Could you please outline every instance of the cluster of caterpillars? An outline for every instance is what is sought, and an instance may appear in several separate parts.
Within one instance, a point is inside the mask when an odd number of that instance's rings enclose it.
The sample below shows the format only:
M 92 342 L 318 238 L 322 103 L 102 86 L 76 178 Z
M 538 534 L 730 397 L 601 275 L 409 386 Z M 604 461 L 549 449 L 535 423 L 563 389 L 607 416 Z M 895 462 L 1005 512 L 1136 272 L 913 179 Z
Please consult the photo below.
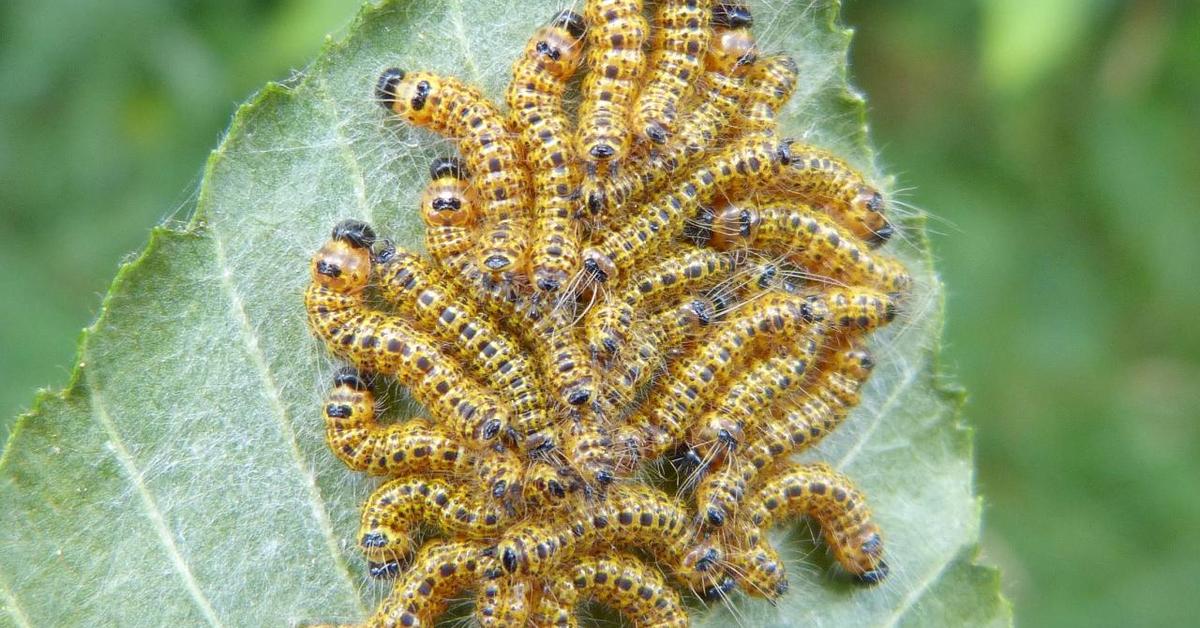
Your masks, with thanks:
M 397 250 L 361 221 L 343 220 L 313 258 L 306 305 L 312 330 L 347 367 L 338 371 L 324 409 L 329 447 L 350 468 L 389 478 L 365 503 L 357 538 L 373 576 L 396 581 L 367 626 L 432 625 L 453 599 L 473 591 L 476 622 L 489 626 L 578 626 L 575 604 L 588 599 L 609 606 L 637 625 L 688 625 L 680 590 L 711 599 L 735 590 L 774 600 L 788 589 L 783 563 L 765 535 L 774 524 L 802 515 L 813 517 L 838 563 L 853 577 L 870 584 L 886 577 L 882 538 L 861 494 L 845 476 L 824 464 L 799 464 L 790 458 L 836 429 L 855 405 L 874 364 L 864 338 L 894 318 L 912 281 L 902 264 L 879 251 L 892 233 L 881 194 L 847 163 L 827 151 L 778 136 L 776 117 L 798 83 L 797 66 L 786 54 L 760 55 L 747 6 L 698 0 L 663 0 L 646 20 L 641 0 L 586 0 L 583 16 L 564 10 L 536 32 L 514 64 L 505 113 L 475 88 L 447 75 L 389 69 L 379 78 L 375 95 L 392 116 L 455 140 L 460 155 L 435 159 L 421 203 L 427 255 Z M 429 417 L 379 422 L 373 388 L 388 377 L 402 384 Z M 577 112 L 563 106 L 569 82 L 585 66 Z M 684 488 L 667 490 L 650 478 L 675 469 Z

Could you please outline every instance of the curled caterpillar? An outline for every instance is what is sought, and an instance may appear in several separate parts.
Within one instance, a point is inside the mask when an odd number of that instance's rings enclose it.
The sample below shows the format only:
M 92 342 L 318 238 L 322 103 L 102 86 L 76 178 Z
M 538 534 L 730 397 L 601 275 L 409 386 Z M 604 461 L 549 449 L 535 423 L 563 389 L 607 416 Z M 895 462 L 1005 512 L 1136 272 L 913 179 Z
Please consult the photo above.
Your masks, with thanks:
M 890 568 L 882 558 L 883 544 L 879 529 L 872 519 L 863 495 L 848 478 L 822 463 L 802 465 L 792 463 L 784 465 L 763 480 L 748 502 L 747 519 L 764 530 L 784 518 L 797 515 L 806 515 L 815 519 L 821 527 L 823 536 L 833 552 L 836 560 L 849 572 L 865 583 L 875 583 L 885 578 Z
M 400 318 L 366 307 L 363 291 L 370 275 L 371 259 L 369 248 L 375 237 L 369 226 L 357 221 L 343 221 L 334 230 L 331 239 L 312 259 L 312 282 L 305 296 L 310 326 L 333 353 L 348 360 L 360 369 L 395 376 L 407 387 L 417 401 L 426 406 L 434 417 L 473 442 L 486 443 L 498 437 L 509 423 L 509 412 L 497 397 L 470 377 L 460 365 L 440 349 L 438 342 Z
M 798 77 L 798 68 L 792 58 L 784 53 L 756 59 L 746 78 L 747 88 L 742 99 L 741 114 L 735 121 L 742 133 L 774 133 L 777 126 L 777 115 L 781 108 L 790 98 L 796 88 Z
M 392 628 L 396 626 L 429 626 L 446 611 L 452 598 L 461 591 L 472 586 L 487 573 L 495 570 L 495 561 L 487 555 L 483 544 L 471 541 L 445 541 L 435 540 L 427 543 L 419 550 L 411 565 L 400 575 L 390 593 L 365 625 L 371 628 Z
M 378 82 L 377 96 L 383 106 L 413 125 L 427 128 L 446 137 L 456 139 L 475 181 L 483 221 L 478 266 L 496 274 L 515 273 L 525 268 L 526 236 L 528 225 L 528 208 L 531 204 L 530 181 L 528 169 L 520 158 L 519 144 L 508 133 L 503 115 L 479 90 L 456 79 L 425 72 L 407 72 L 395 68 L 384 71 Z

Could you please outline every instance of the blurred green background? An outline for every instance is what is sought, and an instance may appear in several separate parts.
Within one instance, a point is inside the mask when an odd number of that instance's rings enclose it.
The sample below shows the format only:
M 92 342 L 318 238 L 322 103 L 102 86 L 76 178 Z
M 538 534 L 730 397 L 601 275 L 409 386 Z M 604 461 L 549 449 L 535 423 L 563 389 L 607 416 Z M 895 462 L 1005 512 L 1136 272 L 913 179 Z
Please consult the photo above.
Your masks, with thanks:
M 1200 613 L 1200 390 L 1200 293 L 1190 277 L 1200 264 L 1200 60 L 1200 3 L 1192 1 L 1012 0 L 849 1 L 846 20 L 858 29 L 853 52 L 855 80 L 870 98 L 874 140 L 910 203 L 928 209 L 949 297 L 944 366 L 972 392 L 967 412 L 977 431 L 980 491 L 985 495 L 985 556 L 1005 570 L 1005 585 L 1024 625 L 1190 625 Z M 89 323 L 121 258 L 142 246 L 151 224 L 184 216 L 208 151 L 215 146 L 236 105 L 267 80 L 285 78 L 317 53 L 324 34 L 348 22 L 357 4 L 343 0 L 200 1 L 116 0 L 6 0 L 0 11 L 0 295 L 0 438 L 37 389 L 66 383 L 79 329 Z

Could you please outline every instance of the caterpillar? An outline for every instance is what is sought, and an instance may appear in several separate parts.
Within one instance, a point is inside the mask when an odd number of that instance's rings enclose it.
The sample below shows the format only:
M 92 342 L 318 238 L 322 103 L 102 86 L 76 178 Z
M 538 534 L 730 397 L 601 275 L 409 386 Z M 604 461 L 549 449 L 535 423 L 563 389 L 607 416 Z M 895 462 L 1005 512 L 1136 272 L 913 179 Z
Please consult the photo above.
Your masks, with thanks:
M 643 302 L 695 288 L 714 278 L 730 273 L 734 266 L 732 258 L 712 249 L 689 247 L 679 249 L 651 265 L 640 269 L 626 280 L 622 288 L 611 295 L 611 302 L 594 307 L 585 321 L 590 351 L 595 355 L 614 355 L 626 339 L 625 335 L 634 323 L 634 315 Z
M 648 402 L 629 421 L 643 433 L 639 447 L 643 455 L 652 458 L 662 454 L 683 438 L 691 417 L 699 411 L 712 393 L 727 379 L 729 372 L 757 347 L 775 337 L 785 338 L 800 333 L 814 323 L 824 320 L 827 306 L 821 299 L 781 293 L 770 293 L 748 304 L 707 336 L 688 353 L 672 364 L 667 373 L 650 394 Z
M 569 137 L 571 128 L 561 102 L 567 81 L 574 75 L 581 61 L 585 28 L 583 18 L 569 11 L 562 11 L 550 24 L 536 32 L 514 64 L 507 96 L 511 127 L 519 132 L 533 176 L 535 222 L 532 241 L 531 274 L 535 287 L 548 292 L 557 291 L 579 264 L 579 232 L 574 216 L 578 193 L 579 175 Z
M 560 514 L 554 513 L 549 520 L 518 524 L 507 529 L 497 546 L 496 555 L 506 573 L 542 577 L 563 562 L 600 543 L 642 547 L 652 551 L 664 562 L 679 566 L 681 573 L 692 569 L 684 559 L 688 552 L 691 535 L 688 525 L 690 518 L 684 506 L 657 489 L 643 485 L 618 483 L 610 486 L 605 500 L 594 504 L 583 505 Z
M 745 202 L 733 203 L 715 212 L 708 244 L 716 249 L 725 251 L 752 247 L 758 250 L 782 253 L 791 261 L 814 272 L 824 272 L 834 280 L 871 287 L 891 292 L 905 292 L 911 287 L 912 277 L 898 260 L 875 253 L 857 237 L 820 212 L 799 201 L 765 201 L 757 204 Z
M 608 431 L 595 416 L 588 412 L 584 412 L 568 420 L 567 433 L 564 445 L 565 453 L 575 471 L 588 482 L 593 481 L 601 487 L 608 486 L 615 478 L 615 462 L 612 449 L 613 444 Z
M 761 357 L 748 363 L 745 370 L 736 376 L 707 413 L 703 415 L 690 430 L 689 441 L 692 445 L 692 455 L 707 464 L 721 461 L 723 455 L 736 449 L 748 433 L 753 433 L 759 419 L 778 400 L 797 388 L 804 380 L 809 366 L 816 358 L 825 336 L 825 328 L 819 324 L 803 330 L 796 340 L 789 339 Z
M 739 109 L 744 94 L 743 85 L 745 71 L 754 61 L 754 40 L 747 27 L 740 26 L 729 33 L 727 26 L 713 22 L 715 31 L 705 54 L 704 71 L 696 88 L 696 103 L 679 121 L 674 133 L 666 143 L 630 168 L 586 190 L 584 194 L 588 209 L 594 214 L 608 212 L 640 197 L 644 191 L 656 189 L 692 163 L 695 157 L 707 150 Z
M 447 541 L 435 540 L 427 543 L 418 551 L 412 563 L 397 580 L 391 591 L 365 625 L 371 628 L 393 628 L 397 626 L 412 627 L 430 625 L 447 610 L 450 599 L 460 591 L 470 587 L 484 575 L 495 571 L 495 560 L 489 557 L 483 544 L 472 541 Z
M 369 279 L 371 264 L 369 246 L 374 240 L 374 232 L 364 223 L 351 220 L 337 224 L 330 239 L 313 257 L 311 266 L 312 282 L 304 296 L 310 327 L 334 354 L 348 360 L 359 369 L 395 376 L 407 387 L 417 401 L 427 407 L 433 417 L 474 442 L 486 443 L 496 438 L 509 425 L 509 412 L 497 397 L 470 377 L 458 363 L 442 352 L 435 339 L 415 329 L 401 318 L 367 308 L 363 291 Z
M 664 0 L 656 10 L 654 22 L 656 28 L 648 65 L 649 71 L 635 107 L 634 127 L 643 138 L 655 144 L 664 144 L 678 114 L 677 109 L 681 100 L 689 90 L 690 83 L 699 73 L 711 33 L 708 22 L 711 4 L 710 0 Z
M 607 557 L 589 556 L 557 570 L 546 579 L 547 584 L 531 620 L 534 626 L 579 626 L 573 608 L 582 600 L 593 599 L 619 612 L 635 625 L 685 627 L 689 625 L 688 617 L 678 594 L 668 587 L 656 570 L 647 566 L 638 558 L 629 554 L 620 553 Z
M 466 488 L 437 479 L 422 477 L 406 477 L 387 482 L 375 490 L 364 505 L 357 537 L 361 550 L 372 561 L 385 562 L 405 556 L 412 551 L 411 533 L 419 523 L 429 523 L 454 534 L 469 538 L 482 539 L 498 535 L 504 520 L 503 512 Z
M 774 181 L 775 188 L 793 198 L 799 198 L 821 209 L 842 226 L 872 247 L 878 247 L 890 239 L 895 230 L 884 215 L 886 205 L 882 192 L 865 182 L 863 175 L 845 161 L 827 150 L 809 145 L 792 144 L 791 160 Z M 738 195 L 740 191 L 731 192 L 732 197 Z
M 816 520 L 836 560 L 850 573 L 862 582 L 875 583 L 884 579 L 890 569 L 883 559 L 883 541 L 878 527 L 872 519 L 863 495 L 847 477 L 823 463 L 809 464 L 787 463 L 764 479 L 747 501 L 747 519 L 764 530 L 783 518 L 803 514 Z
M 897 315 L 897 297 L 892 294 L 858 286 L 831 287 L 807 296 L 811 306 L 821 308 L 828 313 L 825 319 L 832 328 L 841 332 L 860 333 L 870 332 L 891 322 Z
M 769 141 L 758 135 L 737 140 L 694 169 L 678 182 L 631 215 L 616 229 L 605 233 L 598 242 L 583 251 L 584 270 L 593 278 L 602 283 L 616 276 L 619 271 L 628 269 L 632 263 L 681 233 L 687 220 L 700 205 L 707 203 L 723 188 L 733 184 L 751 188 L 771 180 L 783 165 L 790 160 L 788 142 Z
M 326 423 L 326 439 L 330 448 L 349 468 L 377 475 L 406 475 L 416 473 L 430 473 L 466 476 L 474 469 L 475 459 L 471 452 L 440 427 L 418 418 L 390 425 L 381 425 L 376 422 L 374 395 L 366 381 L 355 369 L 349 368 L 337 371 L 324 408 Z
M 542 460 L 535 460 L 527 466 L 523 481 L 524 501 L 529 512 L 542 512 L 548 509 L 555 509 L 571 503 L 569 500 L 575 496 L 580 487 L 580 482 L 574 473 L 560 465 Z
M 756 526 L 744 525 L 739 529 L 726 536 L 725 566 L 728 571 L 737 574 L 737 581 L 741 589 L 751 596 L 771 599 L 775 599 L 787 592 L 789 586 L 784 563 L 777 551 L 769 542 L 765 535 Z
M 747 490 L 761 471 L 790 454 L 812 446 L 838 427 L 859 400 L 859 390 L 874 368 L 874 361 L 868 350 L 859 341 L 837 349 L 827 358 L 803 396 L 778 404 L 778 418 L 761 422 L 759 430 L 751 432 L 741 453 L 701 479 L 695 493 L 696 504 L 710 526 L 721 526 L 735 513 Z
M 746 86 L 741 105 L 741 113 L 736 122 L 739 131 L 746 134 L 759 133 L 774 133 L 777 126 L 776 116 L 795 91 L 798 78 L 798 67 L 789 54 L 776 54 L 765 57 L 759 57 L 748 72 Z
M 616 165 L 627 153 L 631 143 L 629 117 L 645 61 L 643 49 L 649 27 L 642 13 L 642 0 L 585 0 L 584 17 L 587 24 L 588 64 L 590 70 L 584 80 L 578 116 L 576 143 L 578 153 L 585 161 L 589 180 L 615 173 Z
M 472 248 L 478 209 L 478 203 L 473 190 L 469 185 L 469 176 L 465 162 L 455 157 L 441 157 L 432 161 L 430 167 L 430 181 L 421 195 L 420 212 L 425 228 L 425 247 L 431 258 L 448 267 L 461 266 L 460 259 Z
M 455 285 L 419 256 L 401 251 L 390 253 L 378 267 L 383 296 L 398 307 L 400 314 L 415 317 L 431 335 L 444 342 L 454 343 L 472 371 L 492 389 L 504 395 L 512 403 L 513 419 L 512 425 L 522 436 L 543 429 L 550 423 L 540 382 L 534 365 L 528 359 L 519 343 L 503 331 L 470 300 L 462 295 Z
M 456 79 L 427 72 L 408 72 L 393 68 L 382 72 L 375 93 L 383 106 L 412 125 L 427 128 L 446 137 L 455 139 L 475 180 L 483 224 L 477 265 L 497 275 L 520 272 L 525 266 L 526 238 L 528 227 L 527 209 L 531 204 L 531 188 L 529 172 L 522 159 L 519 143 L 509 135 L 503 115 L 479 90 Z

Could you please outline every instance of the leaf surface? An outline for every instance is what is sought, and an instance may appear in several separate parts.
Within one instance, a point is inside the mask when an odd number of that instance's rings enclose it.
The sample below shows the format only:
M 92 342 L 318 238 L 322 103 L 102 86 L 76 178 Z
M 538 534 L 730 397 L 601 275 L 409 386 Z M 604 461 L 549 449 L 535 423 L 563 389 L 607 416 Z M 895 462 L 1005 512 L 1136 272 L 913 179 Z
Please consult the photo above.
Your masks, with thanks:
M 81 338 L 77 367 L 65 391 L 40 396 L 33 412 L 19 419 L 0 462 L 0 623 L 16 625 L 274 625 L 364 618 L 387 588 L 365 579 L 363 562 L 352 542 L 360 505 L 374 481 L 346 470 L 325 448 L 320 410 L 332 365 L 306 327 L 301 295 L 308 280 L 306 262 L 339 218 L 367 219 L 402 246 L 418 247 L 421 226 L 414 210 L 430 158 L 452 149 L 444 140 L 390 121 L 370 96 L 375 77 L 389 65 L 458 74 L 498 99 L 508 79 L 508 66 L 531 31 L 559 7 L 557 3 L 416 1 L 368 4 L 344 41 L 329 42 L 319 59 L 292 83 L 269 85 L 239 110 L 221 146 L 212 154 L 190 223 L 156 228 L 143 255 L 121 269 L 93 326 Z M 958 423 L 962 396 L 939 383 L 936 363 L 942 312 L 942 288 L 932 268 L 921 215 L 913 215 L 896 247 L 919 280 L 906 314 L 875 341 L 880 365 L 848 424 L 806 457 L 831 462 L 860 482 L 885 530 L 892 577 L 869 590 L 845 582 L 805 525 L 780 527 L 793 590 L 776 606 L 744 599 L 695 614 L 696 625 L 914 625 L 1010 623 L 995 571 L 974 565 L 981 506 L 973 492 L 971 434 Z M 846 84 L 846 52 L 850 34 L 837 23 L 838 3 L 756 3 L 756 30 L 765 51 L 790 51 L 800 64 L 802 82 L 784 117 L 787 133 L 837 150 L 880 179 L 867 141 L 863 100 Z

